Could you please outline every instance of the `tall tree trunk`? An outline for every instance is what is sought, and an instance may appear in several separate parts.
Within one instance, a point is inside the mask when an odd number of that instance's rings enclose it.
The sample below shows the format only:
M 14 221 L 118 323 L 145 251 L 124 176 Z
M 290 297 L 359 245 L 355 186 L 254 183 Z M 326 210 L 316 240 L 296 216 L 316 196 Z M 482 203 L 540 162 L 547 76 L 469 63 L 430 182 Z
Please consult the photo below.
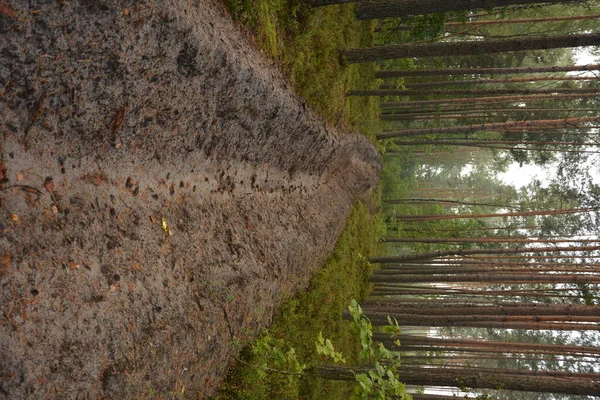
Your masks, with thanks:
M 562 72 L 585 71 L 596 71 L 600 70 L 600 64 L 591 64 L 587 65 L 566 66 L 538 67 L 523 67 L 501 68 L 462 68 L 430 69 L 396 70 L 383 70 L 376 73 L 376 78 L 388 78 L 414 76 L 432 76 L 455 75 L 486 75 L 509 74 L 536 73 L 549 73 Z
M 501 342 L 456 338 L 435 338 L 423 336 L 401 335 L 391 338 L 389 334 L 381 333 L 373 333 L 373 340 L 387 344 L 393 343 L 396 339 L 400 341 L 400 346 L 407 345 L 430 345 L 438 347 L 449 347 L 469 349 L 473 349 L 482 348 L 491 349 L 497 352 L 512 353 L 535 354 L 542 354 L 546 352 L 552 352 L 552 354 L 562 354 L 589 355 L 600 356 L 600 348 L 595 347 L 562 345 L 534 343 L 510 342 Z
M 542 36 L 522 37 L 510 39 L 499 39 L 483 41 L 420 43 L 380 46 L 368 48 L 343 50 L 341 54 L 348 63 L 356 63 L 378 61 L 403 58 L 424 57 L 433 57 L 465 55 L 492 54 L 519 51 L 590 46 L 600 45 L 600 33 L 581 34 L 550 36 Z M 445 0 L 441 0 L 449 5 L 453 3 Z M 376 4 L 374 3 L 360 3 L 364 4 Z
M 545 393 L 558 393 L 580 395 L 598 395 L 600 391 L 600 380 L 592 380 L 587 377 L 572 375 L 562 378 L 543 376 L 534 373 L 525 376 L 509 373 L 510 370 L 498 370 L 494 372 L 479 373 L 477 367 L 469 369 L 453 369 L 445 367 L 416 368 L 412 367 L 401 367 L 398 371 L 399 376 L 403 383 L 410 385 L 431 386 L 468 387 L 478 389 L 496 389 L 501 386 L 503 390 L 515 390 Z M 330 365 L 320 365 L 313 371 L 324 379 L 350 381 L 354 383 L 356 374 L 369 372 L 369 367 L 342 367 Z
M 600 317 L 590 316 L 583 317 L 579 316 L 558 315 L 556 316 L 510 316 L 476 315 L 456 316 L 446 315 L 440 316 L 413 314 L 393 314 L 385 313 L 371 312 L 364 315 L 370 320 L 373 325 L 380 326 L 387 326 L 389 316 L 403 326 L 444 327 L 464 327 L 510 329 L 583 331 L 587 330 L 594 331 L 600 331 Z M 349 319 L 352 317 L 346 316 L 344 317 Z
M 472 202 L 460 201 L 443 199 L 423 198 L 406 198 L 408 199 L 388 200 L 384 201 L 385 204 L 429 204 L 444 205 L 451 204 L 459 206 L 483 206 L 492 207 L 513 208 L 512 206 L 501 204 L 484 203 Z
M 415 90 L 393 89 L 355 90 L 348 91 L 348 96 L 444 96 L 467 95 L 477 96 L 490 95 L 499 95 L 522 94 L 528 95 L 560 93 L 576 93 L 581 94 L 598 93 L 600 90 L 596 88 L 565 88 L 541 89 L 509 88 L 511 89 L 467 90 Z
M 534 82 L 549 81 L 553 82 L 568 81 L 584 81 L 599 80 L 595 77 L 583 76 L 564 76 L 560 77 L 550 76 L 530 76 L 525 78 L 487 79 L 478 79 L 460 80 L 440 81 L 409 83 L 405 83 L 404 87 L 408 89 L 425 88 L 443 86 L 468 85 L 497 84 L 508 84 L 526 82 Z
M 561 251 L 575 251 L 579 252 L 588 251 L 595 251 L 600 250 L 600 246 L 572 246 L 560 247 L 555 247 L 516 248 L 512 249 L 476 249 L 450 250 L 413 254 L 402 256 L 390 256 L 372 257 L 368 260 L 373 263 L 401 263 L 422 260 L 434 259 L 449 256 L 487 255 L 500 255 L 526 253 L 563 252 Z
M 478 105 L 482 103 L 525 103 L 529 101 L 554 100 L 579 99 L 599 97 L 592 93 L 590 94 L 545 94 L 535 95 L 513 96 L 496 96 L 473 98 L 475 97 L 462 98 L 427 100 L 416 100 L 401 102 L 385 102 L 381 103 L 381 107 L 399 107 L 404 109 L 413 108 L 422 108 L 422 106 L 443 105 L 463 105 L 467 104 L 474 105 Z
M 595 243 L 599 241 L 598 239 L 558 239 L 540 238 L 536 239 L 524 238 L 498 238 L 490 237 L 468 238 L 395 238 L 390 237 L 381 239 L 381 242 L 392 243 L 406 243 L 449 244 L 463 244 L 486 243 Z
M 457 0 L 453 1 L 441 0 L 378 0 L 374 1 L 357 1 L 356 12 L 357 19 L 377 19 L 391 17 L 405 17 L 415 15 L 436 14 L 454 11 L 461 11 L 477 9 L 490 9 L 496 7 L 503 7 L 511 5 L 517 5 L 543 3 L 549 4 L 570 3 L 575 2 L 575 0 L 480 0 Z
M 577 124 L 600 121 L 600 117 L 582 117 L 580 118 L 570 118 L 550 120 L 530 120 L 500 123 L 491 123 L 485 124 L 467 125 L 439 128 L 426 128 L 406 129 L 398 131 L 385 132 L 376 136 L 378 140 L 400 137 L 439 134 L 462 133 L 497 130 L 514 129 L 532 129 L 552 127 L 561 127 L 570 128 Z
M 397 220 L 402 221 L 414 220 L 423 221 L 445 220 L 450 219 L 469 219 L 480 218 L 503 217 L 519 217 L 528 216 L 551 215 L 562 215 L 579 213 L 597 211 L 598 208 L 587 207 L 589 208 L 557 209 L 559 210 L 545 210 L 523 211 L 518 212 L 496 213 L 463 214 L 437 215 L 423 215 L 401 216 L 396 217 Z
M 362 304 L 363 311 L 366 313 L 374 312 L 378 313 L 399 314 L 415 314 L 427 316 L 469 316 L 473 315 L 498 316 L 525 316 L 529 317 L 540 316 L 560 316 L 567 315 L 571 317 L 578 316 L 596 316 L 600 315 L 600 306 L 575 305 L 571 304 L 563 305 L 564 304 L 543 305 L 528 303 L 524 303 L 514 306 L 505 306 L 467 305 L 459 305 L 435 307 L 435 303 L 428 305 L 415 306 L 385 302 L 378 302 L 373 301 Z
M 596 275 L 580 274 L 538 274 L 520 275 L 512 273 L 498 274 L 492 273 L 478 274 L 451 275 L 424 275 L 420 274 L 410 275 L 373 275 L 369 278 L 369 282 L 377 283 L 379 282 L 388 283 L 423 283 L 427 282 L 436 283 L 465 282 L 500 283 L 600 283 L 600 276 Z

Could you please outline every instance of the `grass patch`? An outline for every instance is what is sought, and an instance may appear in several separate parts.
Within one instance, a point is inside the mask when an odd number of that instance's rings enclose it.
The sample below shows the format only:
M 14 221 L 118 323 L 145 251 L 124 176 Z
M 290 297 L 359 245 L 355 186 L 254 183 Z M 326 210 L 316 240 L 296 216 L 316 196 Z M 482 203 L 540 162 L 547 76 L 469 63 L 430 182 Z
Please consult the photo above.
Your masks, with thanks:
M 249 363 L 256 366 L 273 363 L 288 371 L 294 367 L 287 361 L 276 364 L 278 355 L 268 349 L 274 345 L 285 352 L 292 348 L 300 361 L 310 365 L 325 361 L 319 358 L 315 350 L 315 343 L 318 333 L 322 332 L 324 337 L 332 339 L 336 349 L 343 352 L 349 363 L 356 362 L 359 349 L 359 342 L 349 323 L 342 320 L 342 311 L 347 309 L 351 299 L 362 299 L 369 289 L 368 278 L 373 268 L 367 261 L 368 256 L 374 253 L 377 239 L 383 226 L 378 217 L 374 217 L 363 204 L 357 203 L 349 216 L 346 228 L 339 239 L 336 248 L 322 269 L 317 271 L 308 288 L 297 296 L 286 301 L 281 308 L 272 327 L 254 343 L 254 349 L 258 348 L 267 350 L 253 352 L 251 347 L 246 348 L 242 353 L 243 358 Z M 350 397 L 353 385 L 341 382 L 325 381 L 308 375 L 299 379 L 276 373 L 264 374 L 261 370 L 245 365 L 238 365 L 226 381 L 216 399 L 322 399 L 325 394 L 327 399 L 346 399 Z
M 375 64 L 362 64 L 344 65 L 339 56 L 339 49 L 370 46 L 374 44 L 371 21 L 356 21 L 353 4 L 345 4 L 316 8 L 311 8 L 306 4 L 297 0 L 226 0 L 227 5 L 235 18 L 247 26 L 255 36 L 259 48 L 268 56 L 278 61 L 283 68 L 299 95 L 330 124 L 354 126 L 374 140 L 374 136 L 380 129 L 378 100 L 374 97 L 346 97 L 347 90 L 360 88 L 369 89 L 378 87 L 379 83 L 374 77 Z

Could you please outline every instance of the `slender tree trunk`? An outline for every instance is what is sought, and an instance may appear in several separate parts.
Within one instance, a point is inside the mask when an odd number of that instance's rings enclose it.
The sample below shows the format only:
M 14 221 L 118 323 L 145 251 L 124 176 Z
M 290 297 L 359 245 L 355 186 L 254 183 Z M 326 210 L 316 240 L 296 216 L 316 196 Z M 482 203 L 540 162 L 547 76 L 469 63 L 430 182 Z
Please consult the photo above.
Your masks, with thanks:
M 565 305 L 559 304 L 547 305 L 543 305 L 528 303 L 522 303 L 516 306 L 505 306 L 501 305 L 495 306 L 475 305 L 455 305 L 452 307 L 434 307 L 435 303 L 428 307 L 427 305 L 415 306 L 372 301 L 362 305 L 363 311 L 366 313 L 374 312 L 378 313 L 399 314 L 417 314 L 427 316 L 469 316 L 473 315 L 512 316 L 524 316 L 528 317 L 541 316 L 560 316 L 567 315 L 571 317 L 575 317 L 596 316 L 600 315 L 600 306 L 573 305 L 571 304 Z
M 380 46 L 368 48 L 343 50 L 341 54 L 348 63 L 355 63 L 379 61 L 402 58 L 425 57 L 435 57 L 465 55 L 492 54 L 519 51 L 525 51 L 545 49 L 593 46 L 600 44 L 600 33 L 587 33 L 570 35 L 548 36 L 522 37 L 511 39 L 498 39 L 483 41 L 453 42 L 418 43 L 395 45 Z M 374 3 L 360 3 L 364 4 L 376 4 Z M 452 4 L 444 0 L 448 4 Z
M 562 378 L 543 376 L 534 374 L 523 376 L 509 373 L 509 370 L 498 370 L 494 372 L 478 373 L 477 367 L 469 369 L 453 369 L 445 367 L 416 368 L 412 367 L 401 367 L 398 372 L 399 376 L 404 383 L 409 385 L 442 386 L 454 387 L 458 386 L 479 389 L 496 389 L 501 386 L 503 390 L 515 390 L 545 393 L 558 393 L 580 395 L 598 395 L 600 391 L 600 380 L 592 380 L 587 377 L 581 377 L 574 375 Z M 369 372 L 369 367 L 355 367 L 351 368 L 328 365 L 320 365 L 313 370 L 324 379 L 349 381 L 354 382 L 356 374 Z
M 356 12 L 357 19 L 377 19 L 391 17 L 404 17 L 416 15 L 436 14 L 454 11 L 461 11 L 470 10 L 478 8 L 487 10 L 496 7 L 505 7 L 511 5 L 536 4 L 541 2 L 549 4 L 569 3 L 576 2 L 573 0 L 481 0 L 476 1 L 472 0 L 456 0 L 451 2 L 444 0 L 378 0 L 374 1 L 357 1 Z
M 600 250 L 600 246 L 572 246 L 560 247 L 555 247 L 518 248 L 510 249 L 474 249 L 452 250 L 430 252 L 426 253 L 412 254 L 404 256 L 393 256 L 371 257 L 369 262 L 376 263 L 401 263 L 413 261 L 439 258 L 449 256 L 487 255 L 500 255 L 524 253 L 539 253 L 550 252 L 573 251 L 581 252 L 586 251 L 593 251 Z
M 534 129 L 548 127 L 571 127 L 577 124 L 600 121 L 600 117 L 582 117 L 580 118 L 570 118 L 550 120 L 530 120 L 500 123 L 495 123 L 468 125 L 440 128 L 426 128 L 406 129 L 398 131 L 387 132 L 377 135 L 377 139 L 385 139 L 408 136 L 413 136 L 437 134 L 441 134 L 460 133 L 512 129 Z
M 394 243 L 408 243 L 447 244 L 463 244 L 486 243 L 596 243 L 600 241 L 597 239 L 555 239 L 541 238 L 537 239 L 521 238 L 496 238 L 492 237 L 474 238 L 393 238 L 389 237 L 381 240 L 381 242 Z
M 373 340 L 387 344 L 392 344 L 396 340 L 400 340 L 400 346 L 409 345 L 429 345 L 442 348 L 449 347 L 466 349 L 463 351 L 470 351 L 473 349 L 489 349 L 495 352 L 506 353 L 539 354 L 549 353 L 552 354 L 577 355 L 584 356 L 600 356 L 600 348 L 585 346 L 576 346 L 532 343 L 487 341 L 468 339 L 440 338 L 435 338 L 422 336 L 402 335 L 392 338 L 388 334 L 380 333 L 373 333 Z
M 560 77 L 550 76 L 528 76 L 530 77 L 503 79 L 480 79 L 460 80 L 440 81 L 409 83 L 405 83 L 404 87 L 408 89 L 425 88 L 443 86 L 468 85 L 497 84 L 508 84 L 524 82 L 534 82 L 549 81 L 553 82 L 568 81 L 585 81 L 598 80 L 598 77 L 580 76 L 564 76 Z
M 536 73 L 576 72 L 577 71 L 596 71 L 600 70 L 600 64 L 588 64 L 590 65 L 539 67 L 524 67 L 502 68 L 457 68 L 435 69 L 393 70 L 387 70 L 376 72 L 376 78 L 388 78 L 414 76 L 431 76 L 454 75 L 486 75 L 509 74 Z
M 464 327 L 487 328 L 510 329 L 553 330 L 583 331 L 587 330 L 596 331 L 600 331 L 600 317 L 588 316 L 583 317 L 577 316 L 560 315 L 554 316 L 501 316 L 487 315 L 445 316 L 412 314 L 393 314 L 385 313 L 372 312 L 364 314 L 372 324 L 378 326 L 384 326 L 388 325 L 388 317 L 395 319 L 400 325 L 407 326 L 442 327 Z M 350 319 L 351 317 L 346 315 L 345 318 Z
M 518 212 L 496 213 L 463 214 L 437 215 L 423 215 L 401 216 L 396 217 L 397 220 L 402 221 L 414 220 L 421 221 L 429 221 L 453 219 L 473 219 L 480 218 L 503 217 L 519 217 L 528 216 L 551 215 L 561 215 L 597 211 L 599 208 L 589 208 L 557 209 L 559 210 L 545 210 L 523 211 Z
M 469 115 L 495 113 L 509 114 L 516 113 L 543 112 L 554 113 L 565 112 L 570 114 L 582 112 L 592 112 L 599 113 L 600 109 L 594 108 L 557 108 L 523 107 L 488 108 L 484 106 L 467 106 L 460 108 L 444 108 L 434 109 L 432 108 L 422 109 L 418 112 L 408 109 L 406 110 L 389 108 L 383 111 L 384 115 L 389 116 L 396 116 L 417 117 L 426 115 L 432 117 L 440 115 Z
M 385 204 L 433 204 L 442 205 L 453 204 L 459 206 L 482 206 L 493 207 L 514 208 L 508 205 L 485 203 L 471 202 L 451 200 L 444 199 L 422 198 L 406 198 L 408 199 L 388 200 L 384 201 Z
M 399 107 L 404 109 L 421 108 L 424 106 L 443 105 L 479 105 L 483 103 L 526 103 L 529 101 L 556 100 L 576 99 L 593 98 L 598 97 L 597 94 L 589 93 L 591 94 L 546 94 L 534 95 L 512 96 L 501 96 L 481 97 L 477 98 L 473 97 L 448 99 L 428 100 L 414 100 L 402 102 L 385 102 L 381 103 L 381 107 Z
M 423 283 L 427 282 L 436 283 L 467 282 L 496 283 L 596 283 L 600 283 L 600 276 L 596 275 L 578 274 L 531 274 L 527 275 L 494 273 L 487 273 L 481 274 L 473 273 L 475 274 L 435 275 L 424 275 L 420 274 L 408 275 L 373 275 L 369 278 L 369 282 L 377 283 L 381 282 L 386 283 Z
M 410 90 L 403 89 L 371 90 L 352 90 L 348 92 L 348 96 L 445 96 L 468 95 L 476 96 L 493 95 L 504 95 L 519 94 L 530 95 L 541 94 L 564 93 L 575 93 L 580 94 L 597 93 L 600 91 L 596 88 L 564 88 L 542 89 L 511 88 L 509 89 L 492 89 L 486 90 L 482 89 L 474 90 Z

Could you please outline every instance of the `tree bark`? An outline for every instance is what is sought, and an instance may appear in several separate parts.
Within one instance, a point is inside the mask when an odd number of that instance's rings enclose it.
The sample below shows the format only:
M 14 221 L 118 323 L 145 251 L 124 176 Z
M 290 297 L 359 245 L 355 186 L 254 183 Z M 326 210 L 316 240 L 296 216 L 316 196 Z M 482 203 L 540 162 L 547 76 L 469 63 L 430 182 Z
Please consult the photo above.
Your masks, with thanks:
M 505 95 L 520 94 L 529 95 L 542 94 L 563 93 L 568 94 L 573 93 L 579 94 L 598 93 L 600 90 L 596 88 L 566 88 L 544 89 L 537 89 L 509 88 L 511 89 L 467 90 L 416 90 L 394 89 L 352 90 L 348 92 L 348 96 L 444 96 L 467 95 L 477 96 L 488 95 Z
M 432 221 L 454 219 L 471 219 L 482 218 L 505 217 L 520 217 L 529 216 L 552 215 L 562 215 L 580 213 L 597 211 L 599 208 L 586 207 L 588 208 L 559 209 L 555 210 L 545 210 L 523 211 L 518 212 L 496 213 L 461 214 L 439 215 L 424 215 L 400 216 L 396 217 L 397 220 L 402 221 L 416 220 L 419 221 Z
M 470 125 L 465 125 L 441 128 L 426 128 L 406 129 L 398 131 L 385 132 L 376 136 L 379 140 L 399 137 L 438 134 L 463 133 L 495 130 L 516 129 L 533 129 L 549 127 L 564 127 L 568 128 L 581 123 L 596 122 L 600 122 L 600 117 L 583 117 L 579 118 L 570 118 L 550 120 L 530 120 L 500 123 L 494 123 Z
M 477 79 L 461 80 L 439 81 L 425 82 L 409 83 L 405 83 L 404 87 L 408 89 L 425 88 L 443 86 L 468 85 L 497 84 L 507 84 L 527 82 L 534 82 L 549 81 L 553 82 L 568 81 L 585 81 L 598 80 L 598 77 L 580 76 L 565 76 L 561 77 L 545 76 L 532 76 L 523 78 L 497 79 Z
M 546 247 L 526 248 L 504 249 L 475 249 L 439 251 L 401 256 L 394 256 L 372 257 L 368 260 L 373 263 L 400 263 L 419 260 L 423 260 L 439 258 L 449 256 L 456 256 L 477 255 L 481 254 L 486 255 L 499 255 L 522 253 L 538 253 L 549 252 L 576 251 L 580 252 L 585 251 L 593 251 L 600 250 L 600 246 L 569 246 L 565 247 Z
M 600 33 L 547 36 L 522 37 L 511 39 L 499 39 L 483 41 L 451 42 L 420 43 L 380 46 L 368 48 L 343 50 L 341 53 L 346 62 L 351 63 L 369 62 L 403 58 L 424 57 L 435 57 L 465 55 L 492 54 L 519 51 L 525 51 L 545 49 L 593 46 L 600 44 Z M 446 0 L 441 0 L 445 3 L 452 4 Z
M 589 65 L 538 67 L 524 67 L 502 68 L 457 68 L 435 69 L 391 70 L 377 71 L 376 78 L 388 78 L 414 76 L 432 76 L 455 75 L 486 75 L 509 74 L 536 73 L 574 72 L 575 71 L 596 71 L 600 70 L 600 64 L 589 64 Z
M 576 2 L 576 0 L 457 0 L 453 1 L 441 0 L 377 0 L 373 1 L 361 1 L 357 2 L 356 15 L 357 19 L 377 19 L 391 17 L 404 17 L 416 15 L 436 14 L 454 11 L 461 11 L 477 9 L 490 9 L 496 7 L 503 7 L 511 5 L 518 5 L 543 3 L 550 4 L 569 3 Z
M 511 370 L 498 370 L 494 372 L 478 373 L 477 367 L 470 369 L 453 369 L 445 367 L 415 368 L 407 367 L 400 367 L 398 374 L 403 383 L 410 385 L 465 387 L 480 389 L 496 389 L 500 387 L 504 390 L 511 390 L 528 391 L 544 393 L 558 393 L 580 395 L 598 395 L 600 391 L 600 380 L 592 380 L 587 377 L 573 375 L 563 378 L 541 376 L 533 374 L 524 376 L 507 373 Z M 328 365 L 315 366 L 315 372 L 324 379 L 350 381 L 355 382 L 355 374 L 368 373 L 369 367 L 355 367 L 351 368 Z
M 385 102 L 381 103 L 381 107 L 399 107 L 404 109 L 415 108 L 422 108 L 422 106 L 442 105 L 478 105 L 482 103 L 526 103 L 527 101 L 556 100 L 594 98 L 599 96 L 592 93 L 590 94 L 546 94 L 534 95 L 512 96 L 495 96 L 474 98 L 476 97 L 446 99 L 428 100 L 416 100 L 401 102 Z

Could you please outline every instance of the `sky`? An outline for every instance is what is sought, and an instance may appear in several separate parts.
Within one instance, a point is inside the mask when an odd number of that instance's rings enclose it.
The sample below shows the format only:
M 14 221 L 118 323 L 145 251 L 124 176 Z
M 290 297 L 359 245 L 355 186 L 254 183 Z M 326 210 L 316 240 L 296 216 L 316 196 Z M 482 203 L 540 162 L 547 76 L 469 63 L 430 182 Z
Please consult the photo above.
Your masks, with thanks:
M 556 167 L 551 165 L 546 167 L 542 167 L 532 164 L 524 164 L 521 168 L 518 163 L 512 163 L 509 167 L 506 172 L 499 175 L 500 179 L 506 183 L 511 184 L 516 187 L 521 187 L 531 182 L 534 178 L 544 182 L 553 176 Z M 590 47 L 574 48 L 573 53 L 575 64 L 578 65 L 597 64 L 599 62 L 592 53 Z M 600 173 L 596 170 L 592 175 L 598 181 L 600 181 Z

